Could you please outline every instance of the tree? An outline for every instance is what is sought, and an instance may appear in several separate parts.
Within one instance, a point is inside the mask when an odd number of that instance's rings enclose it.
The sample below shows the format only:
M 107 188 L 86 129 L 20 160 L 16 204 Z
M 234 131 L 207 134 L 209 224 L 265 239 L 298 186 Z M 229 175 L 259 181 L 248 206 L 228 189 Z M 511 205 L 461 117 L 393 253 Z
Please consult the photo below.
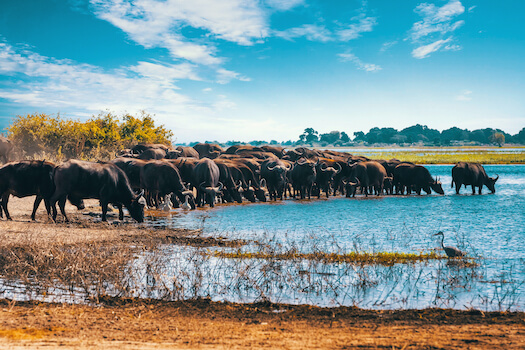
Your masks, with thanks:
M 516 135 L 514 137 L 518 143 L 525 144 L 525 127 L 523 128 L 522 128 L 520 132 Z
M 346 132 L 341 132 L 340 138 L 341 142 L 346 143 L 348 143 L 350 141 L 350 137 L 348 136 Z
M 318 132 L 316 131 L 312 128 L 307 128 L 303 131 L 305 132 L 299 136 L 300 141 L 311 144 L 311 143 L 319 141 L 318 140 Z
M 354 137 L 354 141 L 358 142 L 359 141 L 366 141 L 364 132 L 360 131 L 353 133 Z
M 441 133 L 441 138 L 445 143 L 449 143 L 454 140 L 457 141 L 464 141 L 469 139 L 469 132 L 468 130 L 464 130 L 456 127 L 452 127 L 452 128 L 445 130 Z
M 494 132 L 494 133 L 491 138 L 491 141 L 494 143 L 498 144 L 499 148 L 500 147 L 505 143 L 505 136 L 503 133 L 499 132 Z
M 339 141 L 341 133 L 338 131 L 331 131 L 330 133 L 322 134 L 320 135 L 319 139 L 321 142 L 325 142 L 329 144 L 333 144 Z

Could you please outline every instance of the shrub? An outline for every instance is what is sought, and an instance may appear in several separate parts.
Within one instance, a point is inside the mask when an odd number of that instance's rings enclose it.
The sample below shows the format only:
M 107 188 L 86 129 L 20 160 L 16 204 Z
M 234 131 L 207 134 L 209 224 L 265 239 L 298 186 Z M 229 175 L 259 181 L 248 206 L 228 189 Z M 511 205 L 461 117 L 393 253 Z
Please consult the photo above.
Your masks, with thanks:
M 84 122 L 78 120 L 62 119 L 60 115 L 54 116 L 43 114 L 30 114 L 26 116 L 18 116 L 12 124 L 8 127 L 9 137 L 14 143 L 20 157 L 29 158 L 43 158 L 61 160 L 65 158 L 98 159 L 111 159 L 121 148 L 129 148 L 138 143 L 161 143 L 169 145 L 171 142 L 172 132 L 163 126 L 155 126 L 155 122 L 149 114 L 143 112 L 137 117 L 126 114 L 120 118 L 109 113 L 101 114 L 93 117 Z

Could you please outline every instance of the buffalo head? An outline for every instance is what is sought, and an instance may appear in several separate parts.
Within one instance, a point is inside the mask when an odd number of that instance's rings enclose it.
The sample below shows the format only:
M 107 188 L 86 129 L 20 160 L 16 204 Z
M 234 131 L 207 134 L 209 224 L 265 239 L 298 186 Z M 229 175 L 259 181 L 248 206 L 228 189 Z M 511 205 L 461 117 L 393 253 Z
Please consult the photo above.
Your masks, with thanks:
M 491 192 L 491 193 L 495 193 L 495 184 L 498 179 L 499 179 L 499 175 L 495 178 L 488 177 L 486 182 L 485 184 Z
M 430 187 L 437 193 L 442 195 L 444 194 L 444 190 L 443 189 L 442 184 L 437 177 L 436 180 L 432 183 L 430 183 Z
M 222 194 L 223 184 L 220 182 L 218 183 L 219 187 L 208 186 L 206 187 L 204 182 L 200 184 L 199 188 L 203 191 L 205 195 L 206 201 L 211 207 L 214 207 L 216 200 L 217 195 L 218 195 Z
M 146 205 L 146 201 L 144 197 L 143 198 L 144 191 L 144 189 L 136 198 L 132 199 L 130 204 L 127 208 L 131 217 L 137 221 L 137 222 L 142 223 L 144 220 L 144 208 Z

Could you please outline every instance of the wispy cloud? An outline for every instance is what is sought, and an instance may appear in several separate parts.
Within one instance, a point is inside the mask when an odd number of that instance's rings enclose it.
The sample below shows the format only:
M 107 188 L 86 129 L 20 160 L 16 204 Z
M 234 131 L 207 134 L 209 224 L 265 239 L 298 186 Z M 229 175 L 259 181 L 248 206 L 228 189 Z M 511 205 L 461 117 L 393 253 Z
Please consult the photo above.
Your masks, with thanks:
M 257 0 L 194 0 L 190 1 L 178 0 L 91 0 L 93 10 L 98 17 L 109 22 L 127 33 L 132 40 L 147 48 L 158 47 L 167 49 L 173 57 L 185 59 L 192 62 L 209 65 L 219 64 L 223 61 L 216 56 L 216 48 L 209 38 L 221 39 L 243 45 L 252 45 L 259 40 L 268 36 L 267 15 Z M 183 27 L 193 27 L 201 30 L 205 33 L 197 38 L 190 38 L 180 34 Z
M 25 50 L 21 51 L 5 43 L 0 43 L 0 74 L 17 76 L 17 85 L 4 85 L 0 92 L 0 97 L 9 100 L 37 108 L 47 107 L 79 111 L 83 114 L 94 113 L 107 109 L 119 111 L 138 110 L 146 109 L 150 112 L 177 115 L 183 115 L 190 111 L 201 110 L 207 108 L 205 104 L 180 93 L 176 82 L 180 79 L 200 80 L 194 69 L 193 65 L 185 63 L 178 65 L 144 62 L 110 71 L 105 71 L 99 67 L 85 64 L 77 64 L 68 60 L 58 60 Z
M 378 65 L 369 63 L 365 63 L 362 61 L 354 54 L 350 51 L 346 51 L 348 52 L 338 54 L 339 60 L 343 62 L 351 62 L 355 64 L 358 69 L 367 71 L 368 72 L 376 72 L 381 70 L 383 68 Z
M 325 42 L 333 40 L 332 37 L 332 33 L 324 26 L 308 24 L 298 27 L 292 28 L 282 31 L 274 31 L 274 35 L 277 37 L 280 37 L 287 40 L 292 40 L 297 38 L 304 37 L 308 40 L 313 41 Z
M 460 93 L 460 94 L 456 96 L 456 100 L 459 101 L 471 101 L 472 99 L 472 91 L 468 90 L 465 90 Z
M 383 43 L 383 44 L 380 49 L 380 52 L 385 52 L 387 51 L 394 46 L 398 44 L 398 42 L 396 39 L 395 41 L 387 42 Z
M 437 51 L 450 41 L 452 39 L 449 39 L 445 40 L 439 40 L 427 45 L 420 46 L 415 49 L 412 51 L 412 55 L 414 58 L 421 59 L 428 57 L 430 54 Z
M 248 82 L 246 81 L 251 81 L 251 79 L 247 77 L 245 77 L 236 72 L 227 70 L 222 68 L 221 68 L 217 70 L 217 83 L 222 84 L 226 84 L 230 82 L 232 80 L 238 80 Z
M 423 3 L 417 6 L 414 11 L 422 17 L 422 20 L 414 23 L 409 33 L 409 37 L 414 44 L 419 46 L 412 51 L 412 56 L 419 59 L 427 57 L 432 53 L 441 49 L 450 50 L 460 50 L 460 45 L 453 45 L 445 46 L 444 44 L 452 42 L 454 38 L 450 35 L 464 24 L 464 20 L 455 20 L 456 17 L 464 13 L 465 9 L 459 0 L 451 0 L 447 3 L 440 7 L 430 3 Z
M 374 17 L 367 16 L 364 12 L 351 19 L 351 23 L 347 24 L 337 31 L 338 38 L 342 41 L 347 41 L 356 39 L 360 37 L 362 33 L 368 32 L 372 32 L 373 28 L 377 23 L 377 19 Z

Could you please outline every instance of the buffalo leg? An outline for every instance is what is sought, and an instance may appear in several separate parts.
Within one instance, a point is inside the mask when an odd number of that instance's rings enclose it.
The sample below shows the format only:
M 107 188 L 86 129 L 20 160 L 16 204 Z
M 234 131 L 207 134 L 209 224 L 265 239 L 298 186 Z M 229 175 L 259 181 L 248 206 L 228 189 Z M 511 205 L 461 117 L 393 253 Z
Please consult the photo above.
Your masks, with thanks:
M 475 185 L 473 184 L 471 185 L 472 189 L 472 193 L 474 196 L 475 192 Z
M 9 193 L 5 194 L 2 196 L 2 200 L 1 205 L 6 215 L 6 219 L 8 220 L 12 220 L 8 211 L 8 207 L 7 209 L 9 197 Z M 0 210 L 1 212 L 1 208 Z
M 121 220 L 121 222 L 124 218 L 123 208 L 122 204 L 118 203 L 120 204 L 113 204 L 118 208 L 119 212 L 119 220 Z
M 65 219 L 65 222 L 69 222 L 69 220 L 67 216 L 65 211 L 66 197 L 64 196 L 58 200 L 58 204 L 61 212 Z M 55 209 L 54 216 L 55 214 L 54 220 L 56 220 L 56 211 Z
M 100 202 L 100 203 L 102 210 L 102 216 L 101 221 L 106 222 L 107 220 L 108 202 Z
M 456 194 L 459 194 L 460 192 L 461 187 L 461 183 L 456 182 L 455 185 L 456 190 Z
M 37 195 L 34 202 L 33 209 L 31 216 L 31 220 L 34 221 L 35 221 L 36 212 L 43 198 L 42 196 Z M 46 204 L 46 207 L 48 215 L 49 215 L 49 204 Z

